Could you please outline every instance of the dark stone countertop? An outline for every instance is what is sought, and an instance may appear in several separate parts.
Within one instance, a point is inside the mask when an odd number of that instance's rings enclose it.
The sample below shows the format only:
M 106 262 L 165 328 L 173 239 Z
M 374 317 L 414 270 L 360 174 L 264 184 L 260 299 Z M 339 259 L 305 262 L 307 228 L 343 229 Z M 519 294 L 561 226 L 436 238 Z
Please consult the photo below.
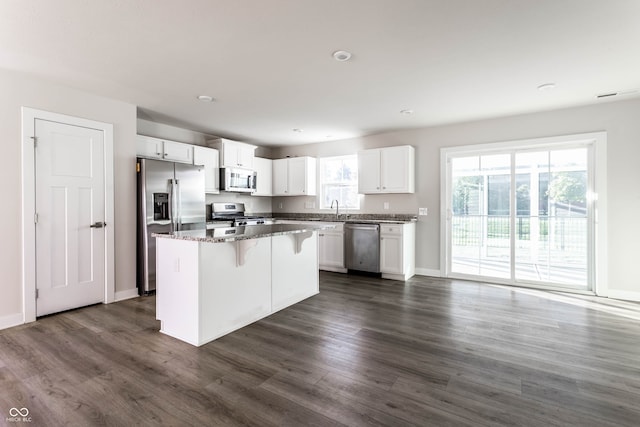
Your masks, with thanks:
M 332 228 L 331 226 L 322 225 L 286 224 L 271 224 L 269 225 L 256 225 L 233 227 L 218 228 L 206 230 L 194 230 L 182 231 L 171 233 L 153 233 L 152 237 L 195 241 L 200 242 L 218 243 L 261 238 L 281 235 L 301 233 L 309 231 L 315 231 Z

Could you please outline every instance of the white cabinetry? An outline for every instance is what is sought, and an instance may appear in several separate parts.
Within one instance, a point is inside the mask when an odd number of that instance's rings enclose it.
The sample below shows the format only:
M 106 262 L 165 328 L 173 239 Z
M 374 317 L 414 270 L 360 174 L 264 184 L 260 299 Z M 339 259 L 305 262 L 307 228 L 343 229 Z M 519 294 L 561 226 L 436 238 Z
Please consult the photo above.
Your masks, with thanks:
M 212 243 L 166 238 L 156 238 L 157 265 L 156 317 L 160 322 L 160 332 L 194 345 L 199 346 L 247 325 L 270 314 L 318 293 L 319 289 L 317 235 L 314 230 L 300 233 L 229 242 Z
M 141 135 L 137 135 L 136 138 L 137 152 L 138 156 L 148 158 L 185 163 L 193 163 L 193 145 L 155 138 Z
M 415 223 L 407 223 L 405 224 L 381 224 L 380 231 L 380 269 L 383 278 L 399 280 L 407 280 L 415 274 Z
M 273 161 L 273 196 L 292 196 L 307 195 L 311 196 L 316 195 L 316 159 L 311 157 L 298 157 L 294 158 L 279 159 Z
M 218 150 L 212 148 L 197 146 L 193 146 L 193 165 L 200 165 L 204 166 L 205 176 L 205 193 L 214 194 L 219 194 L 219 154 Z
M 331 223 L 331 225 L 335 225 L 335 228 L 323 230 L 319 232 L 319 269 L 324 270 L 338 272 L 346 272 L 344 254 L 344 223 Z
M 253 161 L 254 169 L 257 175 L 256 191 L 250 194 L 253 196 L 272 196 L 272 160 L 258 157 L 254 157 Z
M 216 140 L 207 141 L 210 146 L 219 150 L 220 154 L 220 167 L 239 167 L 249 169 L 253 169 L 254 167 L 253 160 L 256 146 L 240 142 L 224 139 L 216 139 Z
M 415 193 L 415 149 L 411 146 L 398 146 L 369 150 L 365 150 L 358 153 L 358 193 L 363 194 L 390 193 Z
M 282 195 L 287 195 L 288 187 L 288 159 L 277 159 L 272 162 L 272 189 L 273 195 L 277 196 Z

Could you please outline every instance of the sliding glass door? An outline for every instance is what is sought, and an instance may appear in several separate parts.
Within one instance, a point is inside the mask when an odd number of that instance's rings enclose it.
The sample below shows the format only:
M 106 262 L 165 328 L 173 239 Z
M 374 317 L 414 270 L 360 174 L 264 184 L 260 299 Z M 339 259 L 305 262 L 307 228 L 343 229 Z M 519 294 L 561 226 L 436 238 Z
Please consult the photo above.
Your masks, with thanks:
M 510 154 L 498 154 L 494 155 L 462 157 L 452 159 L 451 242 L 451 271 L 456 273 L 503 278 L 510 278 L 511 251 L 510 234 Z
M 526 181 L 522 183 L 522 197 L 517 198 L 515 276 L 517 280 L 536 281 L 587 287 L 589 267 L 589 220 L 587 202 L 588 174 L 588 150 L 584 148 L 523 153 L 516 153 L 516 170 L 521 171 L 526 177 Z
M 593 173 L 590 166 L 592 149 L 589 145 L 571 146 L 567 145 L 546 149 L 527 150 L 514 148 L 500 152 L 481 153 L 475 152 L 459 152 L 449 155 L 447 162 L 448 175 L 446 192 L 448 208 L 447 227 L 447 272 L 452 277 L 492 278 L 505 283 L 534 283 L 589 291 L 592 287 L 593 243 L 592 213 L 588 197 Z

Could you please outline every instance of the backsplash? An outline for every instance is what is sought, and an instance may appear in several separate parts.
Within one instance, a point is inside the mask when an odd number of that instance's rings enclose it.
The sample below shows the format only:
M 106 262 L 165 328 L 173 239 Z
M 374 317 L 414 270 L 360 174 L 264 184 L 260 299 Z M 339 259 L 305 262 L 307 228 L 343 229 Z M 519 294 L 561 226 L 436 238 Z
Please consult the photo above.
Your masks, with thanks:
M 410 221 L 418 219 L 416 215 L 406 214 L 340 214 L 339 219 L 342 220 L 391 220 Z M 278 218 L 297 219 L 301 220 L 310 219 L 317 220 L 332 221 L 336 219 L 336 214 L 308 213 L 274 213 L 270 215 L 274 218 Z

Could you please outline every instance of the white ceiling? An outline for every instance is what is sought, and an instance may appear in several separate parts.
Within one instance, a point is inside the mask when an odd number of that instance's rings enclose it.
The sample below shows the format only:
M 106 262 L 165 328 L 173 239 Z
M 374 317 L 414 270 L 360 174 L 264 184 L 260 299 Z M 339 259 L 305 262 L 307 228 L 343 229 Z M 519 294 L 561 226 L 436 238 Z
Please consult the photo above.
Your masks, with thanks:
M 640 95 L 635 93 L 597 101 L 595 94 L 640 89 L 640 0 L 181 0 L 120 0 L 98 1 L 74 0 L 0 0 L 0 67 L 33 73 L 53 81 L 138 105 L 142 117 L 211 134 L 266 145 L 288 145 L 348 138 L 391 130 L 443 124 L 595 103 Z M 331 53 L 341 49 L 354 53 L 350 62 L 335 62 Z M 202 103 L 195 98 L 201 94 L 214 96 L 216 102 Z M 540 92 L 538 85 L 554 82 L 557 88 Z M 415 110 L 413 115 L 400 115 L 402 109 Z

